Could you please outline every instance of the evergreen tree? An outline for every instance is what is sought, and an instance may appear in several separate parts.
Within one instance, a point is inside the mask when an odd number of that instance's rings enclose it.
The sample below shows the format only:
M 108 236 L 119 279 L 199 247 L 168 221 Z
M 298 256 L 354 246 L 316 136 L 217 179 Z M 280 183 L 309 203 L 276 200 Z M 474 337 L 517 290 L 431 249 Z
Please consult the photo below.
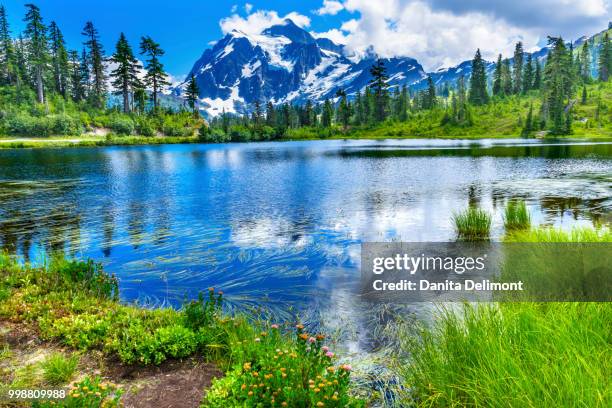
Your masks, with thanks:
M 550 122 L 550 129 L 552 134 L 566 134 L 570 130 L 567 126 L 568 121 L 567 116 L 571 114 L 565 111 L 566 101 L 569 105 L 569 99 L 572 93 L 572 64 L 571 57 L 561 37 L 556 38 L 549 37 L 549 43 L 554 45 L 549 53 L 544 71 L 543 95 L 544 101 Z M 571 118 L 569 122 L 571 126 Z
M 83 85 L 81 81 L 81 67 L 77 51 L 72 50 L 68 52 L 69 66 L 69 76 L 71 96 L 74 101 L 78 102 L 85 98 L 85 90 L 83 89 Z
M 44 92 L 44 78 L 47 70 L 49 57 L 47 50 L 47 38 L 46 33 L 47 29 L 43 23 L 39 8 L 33 4 L 25 4 L 27 11 L 25 18 L 26 27 L 25 31 L 27 38 L 28 55 L 29 63 L 33 71 L 33 75 L 37 94 L 37 99 L 39 103 L 45 103 Z
M 148 58 L 145 62 L 146 75 L 145 78 L 145 85 L 151 89 L 151 94 L 153 102 L 154 110 L 157 111 L 158 105 L 158 93 L 170 84 L 167 80 L 167 75 L 164 70 L 164 67 L 159 58 L 165 54 L 165 51 L 150 37 L 141 37 L 140 49 L 140 53 L 147 56 Z
M 493 86 L 492 91 L 494 96 L 499 96 L 503 94 L 502 79 L 503 66 L 502 63 L 502 56 L 503 55 L 499 54 L 496 64 L 493 79 Z
M 92 79 L 91 84 L 90 97 L 94 105 L 99 108 L 104 106 L 106 90 L 106 78 L 104 70 L 104 51 L 102 45 L 99 40 L 99 33 L 90 20 L 85 25 L 82 34 L 86 39 L 84 44 L 88 50 L 87 60 L 89 64 L 88 68 Z
M 534 78 L 533 82 L 532 89 L 536 90 L 540 90 L 542 86 L 542 81 L 541 66 L 540 64 L 536 59 L 535 64 L 535 69 Z
M 18 88 L 20 87 L 22 80 L 25 81 L 28 77 L 29 73 L 28 70 L 27 55 L 26 44 L 24 39 L 21 34 L 15 44 L 14 50 L 15 54 L 15 81 Z
M 135 108 L 135 109 L 140 115 L 144 114 L 146 107 L 146 101 L 147 97 L 146 90 L 142 87 L 138 87 L 136 88 L 135 88 L 133 93 L 133 97 Z
M 533 129 L 533 104 L 530 104 L 530 107 L 528 113 L 522 133 L 523 136 L 527 136 Z
M 79 67 L 80 77 L 80 87 L 81 91 L 80 96 L 80 100 L 84 100 L 89 98 L 91 89 L 91 82 L 89 66 L 90 66 L 87 51 L 83 48 L 81 55 Z
M 355 98 L 355 124 L 357 125 L 361 125 L 365 123 L 366 123 L 366 118 L 364 102 L 362 95 L 361 90 L 358 90 L 358 91 Z
M 472 62 L 472 70 L 470 82 L 469 102 L 473 105 L 482 105 L 487 103 L 488 101 L 487 83 L 485 65 L 479 49 L 478 49 Z
M 123 33 L 122 32 L 116 46 L 116 50 L 110 60 L 118 66 L 111 73 L 112 83 L 113 87 L 117 90 L 117 94 L 122 95 L 123 101 L 123 109 L 124 113 L 130 113 L 130 96 L 134 89 L 143 87 L 137 75 L 139 70 L 139 64 L 134 55 L 132 49 Z
M 199 97 L 200 91 L 196 81 L 195 75 L 192 74 L 188 85 L 186 91 L 186 98 L 188 105 L 192 111 L 195 117 L 197 117 L 197 104 Z
M 590 50 L 588 41 L 585 41 L 582 47 L 580 61 L 581 62 L 580 67 L 580 75 L 584 83 L 590 83 L 591 79 L 591 69 L 590 60 L 591 62 Z
M 422 108 L 425 109 L 431 109 L 435 107 L 437 103 L 436 92 L 434 84 L 432 78 L 428 74 L 427 81 L 427 90 L 423 93 Z
M 337 114 L 338 120 L 342 125 L 345 132 L 348 128 L 351 116 L 352 116 L 352 112 L 351 106 L 347 99 L 347 96 L 344 90 L 340 89 L 336 92 L 336 96 L 339 97 L 338 110 Z
M 610 74 L 612 70 L 612 50 L 609 37 L 607 31 L 603 36 L 600 47 L 599 56 L 598 66 L 599 72 L 599 80 L 603 82 L 609 81 Z
M 513 92 L 516 94 L 520 94 L 523 90 L 523 60 L 524 54 L 522 42 L 519 41 L 516 45 L 514 55 L 513 85 Z
M 266 125 L 271 127 L 275 127 L 276 125 L 276 111 L 271 101 L 268 101 L 266 105 Z
M 505 58 L 503 62 L 502 67 L 502 91 L 504 95 L 508 95 L 512 94 L 513 90 L 512 75 L 511 70 L 510 63 L 509 59 Z
M 373 108 L 372 110 L 373 102 L 373 96 L 371 90 L 369 86 L 367 86 L 364 93 L 363 103 L 364 119 L 364 124 L 369 124 L 374 121 Z
M 68 53 L 66 49 L 63 35 L 56 23 L 52 21 L 49 26 L 49 46 L 51 53 L 51 61 L 52 65 L 55 90 L 63 96 L 67 97 L 69 78 L 69 74 Z
M 522 88 L 523 94 L 527 92 L 532 88 L 534 79 L 534 74 L 533 59 L 531 54 L 528 54 L 526 63 L 524 69 L 522 84 Z
M 385 120 L 387 115 L 388 93 L 388 85 L 387 83 L 388 77 L 386 73 L 386 68 L 382 59 L 378 58 L 374 65 L 371 67 L 370 72 L 372 79 L 369 84 L 373 91 L 374 105 L 374 121 L 381 122 Z
M 14 48 L 7 17 L 5 7 L 0 4 L 0 79 L 0 83 L 13 84 L 16 80 L 16 73 Z
M 581 102 L 584 106 L 587 102 L 587 90 L 586 85 L 583 85 L 583 87 L 581 99 Z
M 322 115 L 321 124 L 323 127 L 327 128 L 331 127 L 332 122 L 333 110 L 331 103 L 327 98 L 324 103 Z
M 403 122 L 407 121 L 408 119 L 408 108 L 409 100 L 408 91 L 406 85 L 403 85 L 402 88 L 400 95 L 399 114 L 399 115 L 398 119 Z

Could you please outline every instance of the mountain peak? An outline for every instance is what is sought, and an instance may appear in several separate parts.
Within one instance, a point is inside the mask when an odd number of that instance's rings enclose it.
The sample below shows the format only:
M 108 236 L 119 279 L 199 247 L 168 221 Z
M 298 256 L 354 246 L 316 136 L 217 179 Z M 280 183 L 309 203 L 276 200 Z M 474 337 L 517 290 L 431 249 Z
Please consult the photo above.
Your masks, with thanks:
M 287 18 L 280 24 L 274 25 L 266 29 L 262 33 L 263 35 L 275 37 L 285 37 L 295 43 L 302 44 L 311 44 L 315 42 L 314 38 L 306 31 L 295 24 L 291 19 Z

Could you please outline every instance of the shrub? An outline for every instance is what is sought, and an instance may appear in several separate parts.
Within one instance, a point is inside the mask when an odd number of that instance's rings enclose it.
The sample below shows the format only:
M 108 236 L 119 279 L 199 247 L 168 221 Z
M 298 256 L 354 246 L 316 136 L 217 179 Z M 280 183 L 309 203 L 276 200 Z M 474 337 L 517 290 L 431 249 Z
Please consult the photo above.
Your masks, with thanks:
M 246 127 L 241 125 L 238 125 L 230 127 L 229 132 L 231 140 L 231 141 L 236 142 L 246 142 L 250 140 L 251 138 L 251 134 L 250 130 Z
M 116 116 L 110 121 L 109 126 L 112 131 L 119 135 L 130 135 L 134 132 L 135 128 L 134 122 L 131 118 L 123 116 Z
M 62 400 L 59 406 L 55 400 L 43 401 L 36 401 L 32 404 L 34 408 L 46 408 L 58 406 L 66 408 L 85 408 L 96 407 L 115 408 L 120 406 L 120 399 L 123 391 L 114 384 L 109 382 L 103 381 L 101 377 L 97 376 L 95 378 L 87 377 L 72 386 L 68 392 L 66 398 Z
M 221 310 L 223 292 L 220 290 L 216 296 L 215 293 L 214 288 L 209 288 L 207 300 L 205 299 L 203 294 L 200 292 L 197 299 L 186 304 L 183 309 L 185 326 L 195 330 L 207 326 L 212 325 L 219 314 Z
M 152 122 L 146 118 L 138 118 L 137 123 L 136 130 L 139 135 L 150 137 L 155 135 L 155 129 Z
M 527 229 L 530 228 L 531 222 L 530 215 L 527 209 L 524 201 L 510 201 L 505 208 L 504 223 L 505 228 L 507 231 L 523 229 Z
M 63 114 L 61 115 L 55 115 L 51 117 L 52 125 L 52 130 L 53 134 L 62 135 L 79 135 L 81 132 L 81 127 L 79 122 L 70 116 Z
M 214 382 L 203 403 L 207 407 L 228 407 L 228 401 L 237 406 L 303 406 L 348 407 L 353 402 L 348 395 L 349 380 L 351 367 L 345 364 L 336 365 L 334 354 L 323 344 L 324 336 L 306 333 L 302 325 L 297 325 L 297 330 L 292 333 L 294 341 L 286 341 L 276 325 L 272 325 L 268 331 L 253 333 L 251 338 L 233 344 L 232 352 L 241 356 L 236 360 L 244 362 L 229 372 L 226 377 Z
M 56 278 L 62 280 L 63 285 L 69 287 L 76 285 L 96 296 L 106 298 L 118 298 L 118 281 L 115 275 L 110 275 L 104 272 L 102 265 L 91 260 L 84 261 L 72 260 L 68 260 L 61 256 L 53 256 L 48 269 L 53 272 Z
M 225 134 L 222 129 L 216 128 L 209 129 L 205 127 L 201 127 L 200 130 L 199 136 L 202 141 L 212 143 L 222 143 L 230 141 L 230 136 Z
M 483 210 L 470 207 L 463 212 L 459 213 L 453 215 L 453 220 L 457 234 L 459 239 L 470 241 L 487 240 L 489 236 L 491 224 L 491 215 L 487 212 Z
M 43 372 L 43 376 L 46 382 L 51 385 L 61 385 L 70 381 L 74 375 L 79 359 L 77 355 L 73 355 L 67 358 L 61 353 L 54 353 L 45 360 L 42 364 Z

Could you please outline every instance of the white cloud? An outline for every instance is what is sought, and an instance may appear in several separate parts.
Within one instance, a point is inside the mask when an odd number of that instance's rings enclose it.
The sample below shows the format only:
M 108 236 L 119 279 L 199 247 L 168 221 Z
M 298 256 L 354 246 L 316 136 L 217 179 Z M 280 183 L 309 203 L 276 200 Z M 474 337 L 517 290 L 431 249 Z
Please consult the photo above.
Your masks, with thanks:
M 249 3 L 245 3 L 244 8 L 245 12 L 248 14 L 252 11 L 253 7 L 253 5 Z
M 348 12 L 359 12 L 360 18 L 343 22 L 341 29 L 347 33 L 346 42 L 348 50 L 358 55 L 362 54 L 370 47 L 382 57 L 403 56 L 415 57 L 427 70 L 433 70 L 443 66 L 450 66 L 473 57 L 475 50 L 480 47 L 484 57 L 492 61 L 499 52 L 510 54 L 516 41 L 522 40 L 528 48 L 538 43 L 540 34 L 526 29 L 519 29 L 489 14 L 474 12 L 458 14 L 442 10 L 433 10 L 431 6 L 422 1 L 381 0 L 375 3 L 367 0 L 346 0 L 344 6 Z
M 346 44 L 347 40 L 346 34 L 342 31 L 338 29 L 331 29 L 327 31 L 319 33 L 312 31 L 310 33 L 313 37 L 318 38 L 327 38 L 331 40 L 337 44 Z
M 323 6 L 314 12 L 319 15 L 335 15 L 339 12 L 344 9 L 344 8 L 343 4 L 339 1 L 331 0 L 324 0 L 323 2 Z
M 284 16 L 279 16 L 276 11 L 259 10 L 245 17 L 233 13 L 231 16 L 224 18 L 220 21 L 220 26 L 223 33 L 226 34 L 234 29 L 249 34 L 260 34 L 264 29 L 277 24 L 282 24 L 285 19 L 291 19 L 297 26 L 304 28 L 310 26 L 310 18 L 296 12 L 292 12 Z
M 235 3 L 234 6 L 233 4 L 230 10 L 231 13 L 235 13 L 237 11 L 238 7 Z

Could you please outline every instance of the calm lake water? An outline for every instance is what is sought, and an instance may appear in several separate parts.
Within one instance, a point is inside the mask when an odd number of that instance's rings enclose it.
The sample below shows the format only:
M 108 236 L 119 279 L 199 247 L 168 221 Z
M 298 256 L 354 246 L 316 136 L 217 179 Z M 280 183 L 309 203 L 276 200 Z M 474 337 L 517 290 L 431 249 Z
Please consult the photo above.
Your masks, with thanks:
M 210 286 L 223 288 L 233 306 L 266 306 L 283 313 L 315 314 L 329 327 L 348 328 L 346 316 L 359 314 L 363 306 L 350 288 L 359 278 L 360 246 L 361 241 L 446 241 L 455 239 L 451 215 L 473 203 L 494 213 L 493 239 L 503 235 L 502 209 L 509 198 L 525 198 L 535 223 L 569 228 L 574 225 L 610 224 L 612 204 L 612 141 L 595 142 L 513 140 L 452 141 L 448 140 L 390 140 L 382 141 L 322 141 L 246 144 L 153 146 L 17 150 L 0 150 L 0 244 L 32 261 L 40 261 L 45 253 L 56 249 L 75 256 L 97 258 L 120 277 L 122 299 L 150 304 L 178 304 Z M 351 328 L 359 332 L 362 321 Z

